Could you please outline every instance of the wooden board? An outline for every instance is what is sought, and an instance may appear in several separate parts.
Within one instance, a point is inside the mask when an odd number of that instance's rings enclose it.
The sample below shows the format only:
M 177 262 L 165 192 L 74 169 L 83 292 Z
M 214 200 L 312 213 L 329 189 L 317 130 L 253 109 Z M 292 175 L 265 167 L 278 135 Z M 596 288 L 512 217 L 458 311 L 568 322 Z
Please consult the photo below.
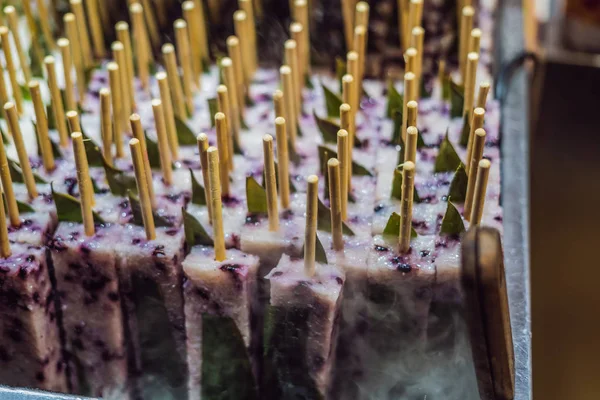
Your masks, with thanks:
M 504 267 L 504 260 L 500 236 L 497 230 L 483 227 L 476 227 L 469 230 L 462 241 L 462 283 L 465 294 L 466 308 L 474 362 L 481 400 L 510 400 L 514 398 L 515 377 L 514 368 L 514 354 Z

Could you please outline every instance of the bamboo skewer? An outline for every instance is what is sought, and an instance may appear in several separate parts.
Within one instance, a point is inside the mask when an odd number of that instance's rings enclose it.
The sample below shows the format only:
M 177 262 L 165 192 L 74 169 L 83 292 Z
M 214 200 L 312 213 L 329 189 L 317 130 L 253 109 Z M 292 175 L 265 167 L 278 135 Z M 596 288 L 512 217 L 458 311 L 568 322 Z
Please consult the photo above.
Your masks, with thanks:
M 354 0 L 341 0 L 342 14 L 344 29 L 344 35 L 346 47 L 347 49 L 351 49 L 353 46 L 354 17 L 354 12 L 356 1 Z
M 126 90 L 123 90 L 123 97 L 128 96 L 122 100 L 127 102 L 127 109 L 132 111 L 136 109 L 134 81 L 134 75 L 133 56 L 130 32 L 129 31 L 129 26 L 125 21 L 120 21 L 115 26 L 117 36 L 117 40 L 123 44 L 125 61 L 127 66 L 126 73 L 127 80 L 125 83 L 127 86 Z
M 417 51 L 416 49 L 411 47 L 406 50 L 404 54 L 405 66 L 405 73 L 407 72 L 411 72 L 415 74 L 416 77 L 416 73 Z
M 4 69 L 0 62 L 0 104 L 4 104 L 10 100 L 9 97 L 4 76 Z
M 200 46 L 200 49 L 202 60 L 208 62 L 210 54 L 209 53 L 209 48 L 207 35 L 206 20 L 205 13 L 202 0 L 194 0 L 195 8 L 196 18 L 198 22 L 198 30 Z
M 5 206 L 0 207 L 0 257 L 7 258 L 11 256 L 11 251 L 8 233 L 8 228 L 6 220 Z
M 79 38 L 77 23 L 75 15 L 71 13 L 66 13 L 63 18 L 66 36 L 70 43 L 73 62 L 76 72 L 76 78 L 79 104 L 83 104 L 87 88 L 85 86 L 85 75 L 84 71 L 85 67 L 83 52 Z
M 412 215 L 414 188 L 415 165 L 412 161 L 408 161 L 403 164 L 402 174 L 403 176 L 402 191 L 401 210 L 401 220 L 399 236 L 399 249 L 400 253 L 405 253 L 410 250 L 410 246 L 412 222 Z
M 355 7 L 355 26 L 364 26 L 366 29 L 368 35 L 369 16 L 370 12 L 370 8 L 369 4 L 365 1 L 359 1 Z
M 408 31 L 409 21 L 408 17 L 409 11 L 409 0 L 397 0 L 398 16 L 398 24 L 400 41 L 401 49 L 406 50 L 409 45 Z
M 63 78 L 65 82 L 65 105 L 68 110 L 77 110 L 77 105 L 75 95 L 75 89 L 72 77 L 73 64 L 70 45 L 70 41 L 65 38 L 60 38 L 57 42 L 59 48 L 61 52 L 62 63 L 63 67 Z
M 195 3 L 192 1 L 186 1 L 182 3 L 182 8 L 183 16 L 189 28 L 190 47 L 191 51 L 192 65 L 194 76 L 194 84 L 199 88 L 200 79 L 199 78 L 202 73 L 202 51 L 200 41 L 200 35 L 198 23 L 197 14 L 195 7 Z
M 268 218 L 270 231 L 274 232 L 278 231 L 279 227 L 278 202 L 277 197 L 277 187 L 275 169 L 273 147 L 273 137 L 267 134 L 263 136 L 264 169 L 265 177 L 265 186 L 267 202 Z
M 201 168 L 202 173 L 205 192 L 205 199 L 206 201 L 209 219 L 209 223 L 212 224 L 212 204 L 210 200 L 210 186 L 208 164 L 208 157 L 207 152 L 209 145 L 208 136 L 204 133 L 200 133 L 197 137 L 197 143 L 199 152 Z
M 483 108 L 476 108 L 473 113 L 473 115 L 470 126 L 470 130 L 467 147 L 466 154 L 466 162 L 465 169 L 468 174 L 471 164 L 473 142 L 475 138 L 475 133 L 478 129 L 483 128 L 484 123 L 485 111 Z
M 51 96 L 52 108 L 57 128 L 59 134 L 60 146 L 64 148 L 68 146 L 68 138 L 69 136 L 65 116 L 64 107 L 60 90 L 58 86 L 55 67 L 55 59 L 51 56 L 44 57 L 44 63 L 46 68 L 48 84 Z
M 228 49 L 228 55 L 232 62 L 235 75 L 235 79 L 238 107 L 242 115 L 245 108 L 245 95 L 247 91 L 244 81 L 244 76 L 242 60 L 242 55 L 239 40 L 236 36 L 229 36 L 226 42 Z
M 2 187 L 5 193 L 8 213 L 11 226 L 16 227 L 20 226 L 21 224 L 17 202 L 14 193 L 14 189 L 11 175 L 5 148 L 3 141 L 0 139 L 0 178 L 2 182 Z
M 215 124 L 217 135 L 217 142 L 220 162 L 219 167 L 220 169 L 221 191 L 224 197 L 230 195 L 229 172 L 229 159 L 227 123 L 225 114 L 218 112 L 215 116 Z
M 150 188 L 148 187 L 147 172 L 144 166 L 143 153 L 141 143 L 137 138 L 133 138 L 129 141 L 129 145 L 132 157 L 138 192 L 140 201 L 143 222 L 147 240 L 154 240 L 156 236 L 154 221 L 154 217 L 152 211 L 152 204 L 150 196 Z
M 102 138 L 102 151 L 105 162 L 109 165 L 113 164 L 112 156 L 113 128 L 111 114 L 111 91 L 107 88 L 102 88 L 100 91 L 101 136 Z
M 273 97 L 275 116 L 277 118 L 281 117 L 284 118 L 286 117 L 285 113 L 284 100 L 284 95 L 282 91 L 278 89 L 274 91 L 273 96 Z
M 363 83 L 362 85 L 366 60 L 366 28 L 363 26 L 357 26 L 354 31 L 354 45 L 353 50 L 357 52 L 358 56 L 358 70 L 356 75 L 352 74 L 354 75 L 356 81 L 357 91 L 359 95 L 359 100 L 360 100 Z
M 220 14 L 221 6 L 221 1 L 219 0 L 207 0 L 208 5 L 209 15 L 211 22 L 216 23 L 220 23 L 221 18 Z
M 21 38 L 19 33 L 18 18 L 15 8 L 12 6 L 6 6 L 4 10 L 10 30 L 12 34 L 15 47 L 19 60 L 20 67 L 24 75 L 26 81 L 28 82 L 32 79 L 32 75 L 28 60 L 22 44 Z
M 9 36 L 9 32 L 8 28 L 4 26 L 0 26 L 0 40 L 5 57 L 6 69 L 8 72 L 12 90 L 12 95 L 16 105 L 19 114 L 23 114 L 23 99 L 21 91 L 17 79 L 17 74 L 13 59 L 12 52 L 10 44 Z
M 169 141 L 169 145 L 173 159 L 178 159 L 179 149 L 179 145 L 176 130 L 174 112 L 168 78 L 166 72 L 158 72 L 156 75 L 156 79 L 158 83 L 160 93 L 160 97 L 163 104 L 167 132 L 167 136 Z
M 239 135 L 241 128 L 241 117 L 237 99 L 238 99 L 234 67 L 231 58 L 226 57 L 221 60 L 221 66 L 223 73 L 224 82 L 227 87 L 229 95 L 229 101 L 230 115 L 227 115 L 230 125 L 231 132 L 237 143 L 239 143 Z
M 143 8 L 140 3 L 134 3 L 130 5 L 130 11 L 133 33 L 133 38 L 135 45 L 134 49 L 136 58 L 138 75 L 143 87 L 147 89 L 149 85 L 149 79 L 150 47 L 149 41 L 146 30 L 146 26 L 144 21 Z
M 156 129 L 163 179 L 165 185 L 170 186 L 172 183 L 172 163 L 170 150 L 167 137 L 163 106 L 160 99 L 152 99 L 152 106 Z
M 120 83 L 121 101 L 121 106 L 123 107 L 122 114 L 126 116 L 130 115 L 133 111 L 130 101 L 132 97 L 131 93 L 129 93 L 130 87 L 129 79 L 127 71 L 127 62 L 125 56 L 125 51 L 124 46 L 121 42 L 117 41 L 112 43 L 111 47 L 114 59 L 118 66 Z
M 294 93 L 292 71 L 290 67 L 286 65 L 280 67 L 280 74 L 284 97 L 284 101 L 285 117 L 288 128 L 288 135 L 291 147 L 295 149 L 297 133 L 297 118 Z
M 192 61 L 190 52 L 189 31 L 186 22 L 181 19 L 177 19 L 174 24 L 174 28 L 176 37 L 177 53 L 178 58 L 182 71 L 183 88 L 187 109 L 190 114 L 192 114 L 194 109 L 193 96 L 193 90 L 197 86 L 194 82 Z
M 310 49 L 311 49 L 310 42 L 310 32 L 309 15 L 308 8 L 306 0 L 295 0 L 293 6 L 293 17 L 294 21 L 298 22 L 302 25 L 303 29 L 303 45 L 301 46 L 304 50 L 303 59 L 303 63 L 304 65 L 303 70 L 306 75 L 310 73 L 311 58 Z
M 217 148 L 211 146 L 207 150 L 208 166 L 209 176 L 210 198 L 212 213 L 212 221 L 214 236 L 215 261 L 222 261 L 226 259 L 226 252 L 224 236 L 224 232 L 222 214 L 221 185 L 219 167 L 220 167 L 219 158 L 219 152 Z
M 351 106 L 357 102 L 354 97 L 356 93 L 356 81 L 352 75 L 347 74 L 342 77 L 342 101 L 348 105 L 349 109 L 349 113 L 348 117 L 349 119 L 349 123 L 347 128 L 342 127 L 342 129 L 346 129 L 349 134 L 349 142 L 353 148 L 355 139 L 356 131 L 356 110 Z M 350 155 L 352 155 L 352 148 L 350 151 Z M 341 106 L 340 109 L 341 112 Z
M 98 1 L 102 0 L 86 0 L 86 7 L 89 24 L 90 31 L 92 40 L 93 50 L 95 57 L 99 59 L 104 56 L 106 45 L 105 47 L 104 35 L 102 27 L 102 23 L 100 17 L 100 13 Z
M 424 42 L 424 34 L 425 32 L 423 28 L 419 26 L 417 26 L 412 29 L 411 43 L 409 44 L 416 49 L 417 53 L 417 58 L 415 64 L 415 74 L 418 82 L 416 87 L 420 88 L 421 87 L 423 62 Z
M 31 167 L 19 124 L 17 109 L 14 103 L 9 102 L 4 105 L 4 110 L 7 117 L 9 127 L 12 134 L 22 172 L 24 182 L 30 199 L 36 198 L 38 194 L 33 173 Z
M 422 17 L 423 11 L 423 0 L 410 0 L 408 6 L 408 25 L 406 30 L 406 34 L 410 37 L 412 30 L 416 27 L 421 26 Z
M 82 0 L 70 0 L 71 9 L 73 14 L 75 17 L 76 26 L 77 30 L 77 34 L 81 48 L 82 54 L 83 64 L 85 68 L 92 66 L 93 60 L 91 46 L 89 38 L 88 29 L 86 18 L 82 2 Z
M 256 26 L 253 7 L 253 0 L 239 0 L 238 2 L 240 9 L 244 11 L 246 15 L 246 31 L 248 36 L 248 40 L 250 57 L 251 64 L 249 66 L 252 70 L 252 74 L 256 73 L 257 65 L 257 55 Z
M 39 17 L 40 25 L 44 38 L 46 42 L 51 49 L 55 48 L 56 46 L 50 25 L 51 19 L 47 8 L 44 0 L 37 0 L 36 3 L 37 8 Z
M 122 143 L 122 136 L 127 124 L 126 120 L 125 107 L 123 107 L 122 89 L 120 73 L 118 64 L 114 62 L 111 62 L 106 66 L 109 73 L 109 82 L 111 94 L 112 106 L 112 115 L 114 123 L 114 129 L 113 133 L 115 146 L 115 152 L 116 158 L 120 158 L 124 157 L 124 153 Z
M 352 113 L 351 107 L 347 103 L 343 103 L 340 107 L 340 128 L 348 133 L 347 142 L 346 156 L 348 160 L 346 161 L 338 155 L 342 164 L 346 162 L 345 168 L 347 173 L 346 178 L 348 187 L 345 190 L 345 192 L 350 192 L 351 190 L 352 162 L 353 158 L 354 136 L 351 129 L 354 129 L 352 118 L 353 118 Z
M 459 69 L 462 83 L 464 83 L 466 78 L 466 68 L 469 40 L 473 25 L 474 8 L 470 6 L 467 6 L 462 9 L 461 16 L 460 24 L 459 45 Z
M 167 72 L 168 81 L 169 81 L 168 85 L 171 90 L 171 97 L 175 113 L 179 119 L 186 120 L 188 115 L 180 77 L 179 74 L 175 57 L 175 50 L 172 44 L 168 43 L 162 46 L 162 51 L 164 62 Z
M 82 132 L 82 128 L 79 120 L 79 116 L 77 112 L 78 111 L 71 110 L 66 113 L 66 116 L 68 123 L 70 134 L 74 133 L 75 132 Z
M 160 31 L 156 19 L 152 10 L 152 6 L 149 0 L 141 0 L 143 9 L 143 14 L 146 27 L 146 34 L 148 39 L 149 51 L 151 52 L 153 47 L 158 47 L 160 44 Z
M 470 219 L 476 181 L 477 167 L 482 158 L 485 143 L 486 133 L 484 129 L 481 128 L 476 130 L 473 142 L 472 154 L 469 168 L 467 189 L 464 206 L 464 217 L 468 220 Z
M 482 82 L 480 85 L 476 105 L 476 107 L 485 109 L 487 98 L 490 88 L 490 83 L 488 82 Z
M 301 79 L 300 73 L 298 65 L 298 60 L 297 43 L 293 40 L 288 40 L 284 43 L 285 55 L 285 64 L 289 66 L 291 70 L 292 74 L 292 78 L 294 97 L 297 115 L 300 116 L 302 113 L 302 95 L 300 87 L 301 87 L 300 81 Z
M 482 219 L 486 193 L 489 174 L 491 164 L 489 160 L 483 159 L 478 164 L 475 187 L 470 219 L 472 227 L 480 224 Z
M 412 126 L 417 127 L 418 109 L 418 104 L 416 101 L 412 100 L 407 103 L 407 126 Z
M 244 68 L 244 76 L 245 84 L 248 88 L 253 75 L 252 66 L 252 58 L 250 44 L 250 39 L 247 35 L 247 16 L 244 10 L 238 10 L 233 14 L 235 31 L 235 35 L 239 40 L 242 57 Z
M 39 37 L 39 34 L 36 21 L 33 14 L 31 7 L 31 3 L 27 1 L 20 1 L 19 3 L 22 7 L 24 12 L 27 23 L 29 29 L 30 37 L 35 38 Z M 35 58 L 41 63 L 43 59 L 44 55 L 40 43 L 36 40 L 32 40 L 31 45 Z
M 464 102 L 463 115 L 467 115 L 470 120 L 472 115 L 474 104 L 474 100 L 476 81 L 477 68 L 479 59 L 479 55 L 476 53 L 469 53 L 466 68 L 466 78 L 464 82 Z
M 152 172 L 148 156 L 146 143 L 146 139 L 141 122 L 141 117 L 137 114 L 132 114 L 129 119 L 134 137 L 139 140 L 142 160 L 142 165 L 144 169 L 144 173 L 148 195 L 149 203 L 152 209 L 155 207 L 155 196 L 154 192 Z
M 402 134 L 402 138 L 405 143 L 406 141 L 406 130 L 407 126 L 408 116 L 407 104 L 411 101 L 415 101 L 417 96 L 416 80 L 415 73 L 409 72 L 404 74 L 404 98 L 403 109 Z
M 362 86 L 359 86 L 359 81 L 355 78 L 359 75 L 358 62 L 358 52 L 352 51 L 347 53 L 347 73 L 352 76 L 354 79 L 352 99 L 352 103 L 350 103 L 351 109 L 355 116 L 358 112 L 360 107 L 360 99 L 362 96 Z
M 348 132 L 342 129 L 340 129 L 337 134 L 337 151 L 338 159 L 341 165 L 340 168 L 340 175 L 341 179 L 340 183 L 341 203 L 341 215 L 343 221 L 347 220 L 347 209 L 349 190 L 349 185 L 351 174 L 351 161 L 348 152 L 349 147 L 348 138 Z
M 37 135 L 45 171 L 50 173 L 55 167 L 55 162 L 49 135 L 48 124 L 47 117 L 45 113 L 45 106 L 42 99 L 39 83 L 38 81 L 31 81 L 28 86 L 31 94 L 36 120 L 36 125 Z
M 83 137 L 81 132 L 73 132 L 71 136 L 73 147 L 76 169 L 81 201 L 81 211 L 85 235 L 89 237 L 95 235 L 95 229 L 92 209 L 94 202 L 93 198 L 94 196 L 90 179 L 88 162 L 83 141 Z
M 471 30 L 469 41 L 468 50 L 469 52 L 473 52 L 479 54 L 480 52 L 480 42 L 482 34 L 482 33 L 481 29 L 477 28 Z
M 227 133 L 228 157 L 228 166 L 230 171 L 233 171 L 234 165 L 233 166 L 234 148 L 234 133 L 231 125 L 231 105 L 227 87 L 224 85 L 218 85 L 217 92 L 218 110 L 224 114 L 225 114 L 228 134 Z M 236 136 L 235 140 L 238 141 L 239 137 Z
M 286 125 L 286 120 L 282 117 L 277 117 L 275 120 L 277 146 L 278 172 L 278 180 L 280 193 L 281 205 L 282 209 L 288 209 L 290 206 L 290 196 L 289 173 L 289 162 L 288 141 Z
M 292 40 L 296 42 L 297 48 L 297 57 L 298 75 L 298 79 L 300 96 L 301 98 L 302 91 L 305 87 L 305 72 L 306 68 L 304 59 L 305 59 L 304 39 L 303 26 L 299 22 L 295 22 L 290 25 L 290 31 Z
M 333 249 L 336 251 L 343 251 L 344 245 L 342 230 L 341 201 L 341 189 L 340 180 L 343 179 L 340 172 L 340 162 L 334 158 L 329 159 L 327 164 L 328 168 L 330 207 L 333 245 Z
M 411 162 L 416 163 L 417 142 L 418 140 L 418 129 L 414 126 L 409 126 L 407 129 L 407 140 L 405 145 L 406 147 L 404 162 L 410 161 Z
M 305 235 L 304 254 L 304 263 L 306 275 L 311 278 L 314 275 L 316 266 L 316 249 L 317 227 L 318 201 L 318 178 L 316 175 L 312 175 L 307 178 L 307 198 L 306 221 Z

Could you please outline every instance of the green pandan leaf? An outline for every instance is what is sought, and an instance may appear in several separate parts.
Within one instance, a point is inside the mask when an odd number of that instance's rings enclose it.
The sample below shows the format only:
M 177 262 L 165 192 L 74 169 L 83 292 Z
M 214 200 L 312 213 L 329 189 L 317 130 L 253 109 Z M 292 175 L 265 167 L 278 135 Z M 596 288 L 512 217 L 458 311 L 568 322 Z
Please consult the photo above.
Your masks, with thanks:
M 240 118 L 240 126 L 241 130 L 248 130 L 250 129 L 248 125 L 246 123 L 243 117 L 241 115 Z
M 400 114 L 402 113 L 404 100 L 402 95 L 396 89 L 392 80 L 388 81 L 388 101 L 387 110 L 386 114 L 387 118 L 392 118 L 395 110 L 400 110 Z
M 71 222 L 82 223 L 83 219 L 81 209 L 81 201 L 66 193 L 55 192 L 51 182 L 51 188 L 52 196 L 56 206 L 58 221 L 61 222 Z M 105 222 L 95 211 L 93 214 L 94 224 L 103 224 Z
M 246 177 L 246 191 L 248 212 L 252 214 L 258 214 L 260 213 L 265 214 L 268 212 L 267 203 L 267 199 L 266 190 L 251 176 Z
M 196 137 L 193 132 L 186 123 L 177 117 L 175 117 L 175 124 L 176 132 L 179 144 L 184 146 L 189 145 L 196 145 L 197 141 L 196 142 Z
M 440 235 L 457 236 L 464 232 L 465 228 L 464 223 L 461 216 L 459 212 L 456 208 L 452 203 L 449 198 L 447 203 L 447 207 L 446 212 L 443 218 L 440 231 Z
M 450 85 L 451 79 L 449 75 L 445 74 L 443 79 L 442 86 L 442 99 L 445 101 L 450 101 L 451 97 L 451 92 Z
M 155 168 L 157 169 L 161 167 L 160 162 L 160 152 L 159 147 L 157 142 L 151 139 L 148 135 L 146 131 L 144 133 L 146 140 L 146 147 L 149 161 L 151 168 Z
M 210 69 L 211 63 L 210 59 L 206 58 L 203 57 L 202 60 L 201 60 L 203 73 L 210 73 Z
M 464 118 L 463 119 L 463 125 L 460 138 L 459 143 L 461 146 L 466 148 L 468 146 L 468 142 L 471 128 L 470 127 L 470 123 L 468 118 L 468 114 L 465 114 Z
M 17 199 L 17 204 L 19 213 L 32 213 L 36 212 L 34 208 L 30 205 L 24 202 L 18 201 Z
M 217 98 L 210 98 L 207 100 L 208 104 L 209 111 L 211 123 L 211 127 L 215 127 L 215 115 L 218 111 L 218 103 Z
M 315 260 L 318 263 L 324 264 L 328 264 L 328 261 L 325 249 L 318 236 L 317 234 L 316 239 Z
M 190 247 L 198 245 L 209 246 L 214 246 L 214 241 L 206 231 L 199 221 L 191 214 L 186 211 L 184 207 L 182 207 L 182 211 L 184 228 L 185 237 L 187 245 Z
M 234 320 L 229 317 L 212 315 L 203 312 L 202 317 L 202 381 L 201 398 L 214 400 L 228 398 L 246 400 L 258 400 L 256 385 L 249 356 L 242 336 Z
M 50 142 L 53 155 L 55 159 L 61 159 L 63 158 L 62 153 L 60 150 L 59 145 L 50 138 Z M 37 133 L 37 125 L 35 121 L 31 121 L 34 129 L 35 134 L 36 133 L 35 137 L 38 150 L 38 156 L 42 158 L 40 142 L 39 141 L 39 137 Z M 3 136 L 3 140 L 4 138 L 4 132 L 2 132 Z
M 264 388 L 263 399 L 299 399 L 324 400 L 323 394 L 319 391 L 317 383 L 309 372 L 313 370 L 306 356 L 309 345 L 308 341 L 311 330 L 308 322 L 314 309 L 309 306 L 303 307 L 292 307 L 267 305 L 265 312 L 264 335 L 264 345 L 263 349 L 264 361 L 263 388 Z
M 324 142 L 329 143 L 337 143 L 337 132 L 341 129 L 338 123 L 331 119 L 324 119 L 317 116 L 315 110 L 313 110 L 313 116 L 322 135 Z M 355 134 L 354 139 L 354 147 L 360 147 L 362 144 Z
M 103 166 L 103 162 L 104 158 L 102 152 L 97 144 L 93 140 L 89 138 L 82 132 L 84 146 L 89 166 L 94 167 L 99 167 Z
M 51 130 L 57 129 L 56 122 L 52 106 L 52 104 L 50 103 L 46 105 L 46 113 L 48 120 L 48 128 Z
M 308 89 L 313 90 L 314 88 L 314 86 L 310 77 L 310 74 L 306 73 L 304 79 L 305 81 L 305 85 Z
M 319 198 L 318 201 L 317 227 L 317 229 L 325 232 L 332 233 L 331 216 L 331 212 L 329 208 L 323 204 L 323 203 Z M 342 222 L 342 230 L 343 234 L 350 236 L 355 236 L 354 232 L 347 226 L 345 222 Z
M 13 183 L 24 183 L 23 175 L 22 170 L 18 162 L 10 159 L 8 159 L 8 164 L 9 170 L 11 177 Z M 39 183 L 44 184 L 49 183 L 37 174 L 33 173 L 35 183 Z
M 101 194 L 106 192 L 106 190 L 97 185 L 95 178 L 90 178 L 94 194 Z
M 321 173 L 324 174 L 323 167 L 325 165 L 329 158 L 337 158 L 337 152 L 331 149 L 324 146 L 318 146 L 319 158 L 319 162 L 321 166 Z M 358 176 L 373 176 L 369 170 L 363 166 L 353 161 L 352 164 L 352 171 L 353 175 Z
M 399 200 L 402 200 L 402 185 L 403 181 L 402 170 L 402 165 L 399 165 L 394 171 L 394 175 L 393 179 L 392 186 L 391 198 Z M 414 188 L 413 202 L 419 203 L 422 201 L 418 195 L 416 188 Z
M 139 198 L 132 191 L 128 191 L 127 195 L 132 213 L 132 219 L 131 223 L 139 226 L 143 226 L 143 219 L 141 205 Z M 154 223 L 155 227 L 170 227 L 174 225 L 167 220 L 167 219 L 157 214 L 153 210 Z
M 2 142 L 5 144 L 10 144 L 11 142 L 11 140 L 4 130 L 0 127 L 0 133 L 2 137 Z
M 299 137 L 303 137 L 304 135 L 301 129 L 301 127 L 299 123 L 297 125 L 297 136 Z
M 448 198 L 451 198 L 455 201 L 460 202 L 464 202 L 466 198 L 467 186 L 468 181 L 468 177 L 466 173 L 465 166 L 461 163 L 457 169 L 454 176 L 449 189 Z
M 400 234 L 401 217 L 397 212 L 393 212 L 388 221 L 385 228 L 384 227 L 383 235 L 388 236 L 392 236 L 398 238 Z M 411 238 L 416 238 L 418 235 L 415 229 L 411 227 Z
M 336 56 L 335 60 L 336 64 L 336 78 L 339 84 L 339 88 L 340 94 L 343 90 L 343 84 L 342 79 L 344 75 L 345 75 L 347 70 L 345 61 L 341 58 Z
M 340 114 L 340 107 L 343 102 L 339 95 L 338 95 L 333 92 L 322 83 L 322 87 L 324 92 L 326 106 L 327 116 L 330 118 L 339 118 Z
M 206 195 L 204 187 L 198 182 L 191 168 L 190 170 L 189 168 L 191 180 L 191 192 L 192 190 L 191 202 L 194 204 L 203 206 L 207 205 L 206 200 Z
M 32 100 L 31 95 L 31 94 L 28 87 L 24 85 L 19 85 L 23 99 L 23 100 L 30 101 Z
M 464 87 L 457 84 L 450 80 L 450 97 L 451 107 L 450 114 L 451 118 L 463 117 L 464 99 Z
M 444 139 L 440 146 L 439 151 L 435 161 L 434 170 L 435 173 L 442 172 L 448 172 L 455 171 L 461 163 L 461 161 L 452 144 L 449 140 L 448 131 L 447 131 Z
M 403 117 L 402 108 L 392 110 L 391 117 L 393 121 L 394 125 L 393 124 L 392 144 L 402 144 L 403 148 L 402 131 L 402 127 Z
M 247 94 L 246 94 L 244 98 L 245 105 L 248 107 L 252 107 L 256 104 L 252 98 Z
M 125 196 L 129 190 L 130 191 L 137 192 L 136 180 L 134 176 L 128 175 L 123 171 L 116 168 L 110 165 L 103 160 L 103 165 L 105 172 L 106 177 L 109 188 L 112 194 L 116 196 Z

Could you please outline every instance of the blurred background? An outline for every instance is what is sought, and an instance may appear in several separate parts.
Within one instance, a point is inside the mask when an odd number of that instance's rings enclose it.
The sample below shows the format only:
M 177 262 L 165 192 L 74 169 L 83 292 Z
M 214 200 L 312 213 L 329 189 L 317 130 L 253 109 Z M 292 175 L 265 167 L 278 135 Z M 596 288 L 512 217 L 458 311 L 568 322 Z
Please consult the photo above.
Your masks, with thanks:
M 600 399 L 600 323 L 597 317 L 600 309 L 600 259 L 596 252 L 600 247 L 600 0 L 524 0 L 526 41 L 530 50 L 537 51 L 542 63 L 533 80 L 531 119 L 531 269 L 533 352 L 533 383 L 534 399 Z

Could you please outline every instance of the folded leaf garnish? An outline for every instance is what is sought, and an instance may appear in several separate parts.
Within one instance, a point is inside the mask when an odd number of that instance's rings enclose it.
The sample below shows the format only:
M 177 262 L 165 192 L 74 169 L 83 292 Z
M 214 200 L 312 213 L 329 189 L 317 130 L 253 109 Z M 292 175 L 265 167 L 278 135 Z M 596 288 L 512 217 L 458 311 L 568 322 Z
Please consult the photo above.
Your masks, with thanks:
M 265 214 L 268 212 L 266 190 L 251 176 L 246 177 L 246 192 L 248 212 L 252 214 Z
M 402 163 L 394 171 L 394 175 L 392 185 L 391 198 L 399 200 L 402 200 L 402 185 L 403 181 L 402 172 Z M 413 197 L 413 201 L 420 204 L 421 200 L 418 194 L 416 188 L 415 188 Z
M 404 144 L 402 137 L 402 129 L 403 115 L 401 109 L 397 109 L 392 112 L 392 118 L 394 123 L 393 127 L 392 144 L 396 145 L 400 144 L 404 150 Z M 420 130 L 417 130 L 418 134 L 417 141 L 417 148 L 427 147 L 422 137 Z M 402 162 L 404 161 L 404 157 L 402 154 Z M 403 155 L 404 151 L 402 149 Z
M 209 111 L 211 123 L 211 127 L 215 127 L 215 115 L 218 111 L 218 105 L 217 98 L 210 98 L 207 100 L 208 104 Z
M 0 128 L 0 132 L 2 137 L 2 140 L 4 144 L 8 144 L 12 142 L 11 141 L 9 137 L 6 133 L 2 128 Z
M 309 89 L 311 90 L 314 89 L 314 86 L 310 77 L 310 74 L 306 73 L 304 78 L 305 82 L 305 86 Z
M 383 235 L 398 238 L 400 233 L 401 216 L 397 212 L 393 212 L 388 220 L 385 229 L 384 227 Z M 411 238 L 417 238 L 418 234 L 415 229 L 411 227 Z
M 63 222 L 71 222 L 82 223 L 83 221 L 81 210 L 81 204 L 79 200 L 72 196 L 65 193 L 55 192 L 51 182 L 51 191 L 53 200 L 54 200 L 57 212 L 58 221 Z M 106 222 L 94 211 L 93 214 L 94 224 L 103 224 Z
M 464 223 L 460 214 L 452 202 L 448 199 L 446 212 L 443 218 L 440 231 L 440 235 L 457 236 L 464 232 L 465 228 Z
M 148 158 L 151 168 L 161 168 L 160 161 L 160 152 L 159 147 L 157 142 L 151 139 L 148 135 L 146 131 L 144 131 L 146 142 L 146 146 Z
M 23 174 L 19 162 L 9 159 L 8 160 L 8 164 L 9 170 L 11 177 L 13 183 L 24 183 Z M 37 174 L 33 172 L 35 183 L 39 183 L 44 184 L 48 182 Z
M 451 198 L 455 201 L 460 202 L 464 202 L 466 195 L 467 189 L 468 177 L 466 173 L 465 166 L 461 163 L 457 169 L 455 173 L 449 188 L 448 198 Z
M 340 113 L 339 109 L 343 102 L 339 95 L 335 94 L 328 88 L 322 83 L 322 88 L 324 92 L 325 101 L 327 114 L 328 117 L 333 118 L 339 117 Z
M 32 206 L 27 203 L 18 200 L 16 201 L 19 213 L 26 213 L 35 212 L 35 210 Z M 2 193 L 2 197 L 3 205 L 5 209 L 5 213 L 8 213 L 8 209 L 6 197 L 5 193 Z
M 191 214 L 186 211 L 184 207 L 182 207 L 183 222 L 184 226 L 184 231 L 186 242 L 190 247 L 197 245 L 212 246 L 214 245 L 214 241 L 206 231 L 199 221 Z
M 196 145 L 196 137 L 193 132 L 185 122 L 175 116 L 175 123 L 176 133 L 179 144 L 184 146 L 187 145 Z
M 470 134 L 471 127 L 470 126 L 470 122 L 467 114 L 466 113 L 463 119 L 463 125 L 460 138 L 459 143 L 462 147 L 467 147 Z
M 318 230 L 331 233 L 332 232 L 331 219 L 331 212 L 329 208 L 323 204 L 323 203 L 319 198 L 318 201 L 317 226 Z M 342 222 L 342 230 L 343 234 L 350 236 L 355 236 L 354 232 L 349 228 L 345 222 Z
M 192 204 L 194 204 L 203 206 L 207 205 L 206 202 L 206 196 L 204 187 L 198 182 L 192 170 L 193 169 L 189 169 L 190 173 L 191 183 L 191 192 L 192 190 L 191 200 Z
M 317 263 L 328 264 L 328 261 L 325 249 L 319 238 L 317 233 L 316 238 L 315 260 Z M 302 250 L 302 254 L 304 254 L 304 246 L 303 244 Z
M 450 114 L 451 118 L 463 117 L 462 116 L 464 104 L 464 87 L 457 84 L 452 80 L 450 79 L 449 86 L 450 84 L 450 97 L 451 107 Z
M 318 146 L 319 158 L 319 162 L 321 166 L 321 174 L 324 174 L 323 167 L 327 163 L 328 159 L 333 158 L 337 158 L 337 152 L 325 146 Z M 356 176 L 373 176 L 371 172 L 368 169 L 352 160 L 352 174 Z
M 455 171 L 461 163 L 461 161 L 452 144 L 449 140 L 448 130 L 445 137 L 440 146 L 438 154 L 435 161 L 434 170 L 435 173 L 442 172 L 448 172 Z
M 125 172 L 110 165 L 103 159 L 103 165 L 105 172 L 106 177 L 109 188 L 112 194 L 118 196 L 125 196 L 129 190 L 130 191 L 137 192 L 137 189 L 135 177 L 131 175 L 127 175 Z
M 339 124 L 333 120 L 329 119 L 324 119 L 317 116 L 315 110 L 313 110 L 313 116 L 322 135 L 324 142 L 329 143 L 337 143 L 337 132 L 341 129 Z M 362 144 L 355 134 L 354 137 L 354 147 L 360 147 Z
M 403 105 L 404 102 L 403 97 L 396 89 L 392 80 L 389 80 L 388 85 L 388 101 L 387 110 L 386 114 L 387 118 L 392 118 L 393 114 L 395 110 L 400 110 L 400 115 L 402 115 Z
M 92 167 L 99 167 L 103 166 L 103 155 L 98 145 L 83 132 L 81 132 L 83 139 L 86 156 L 88 161 L 88 165 Z
M 131 191 L 128 191 L 127 194 L 130 206 L 132 213 L 132 218 L 131 223 L 139 226 L 143 226 L 143 220 L 140 201 L 138 197 Z M 169 227 L 174 225 L 165 218 L 157 214 L 153 210 L 154 223 L 156 227 Z

